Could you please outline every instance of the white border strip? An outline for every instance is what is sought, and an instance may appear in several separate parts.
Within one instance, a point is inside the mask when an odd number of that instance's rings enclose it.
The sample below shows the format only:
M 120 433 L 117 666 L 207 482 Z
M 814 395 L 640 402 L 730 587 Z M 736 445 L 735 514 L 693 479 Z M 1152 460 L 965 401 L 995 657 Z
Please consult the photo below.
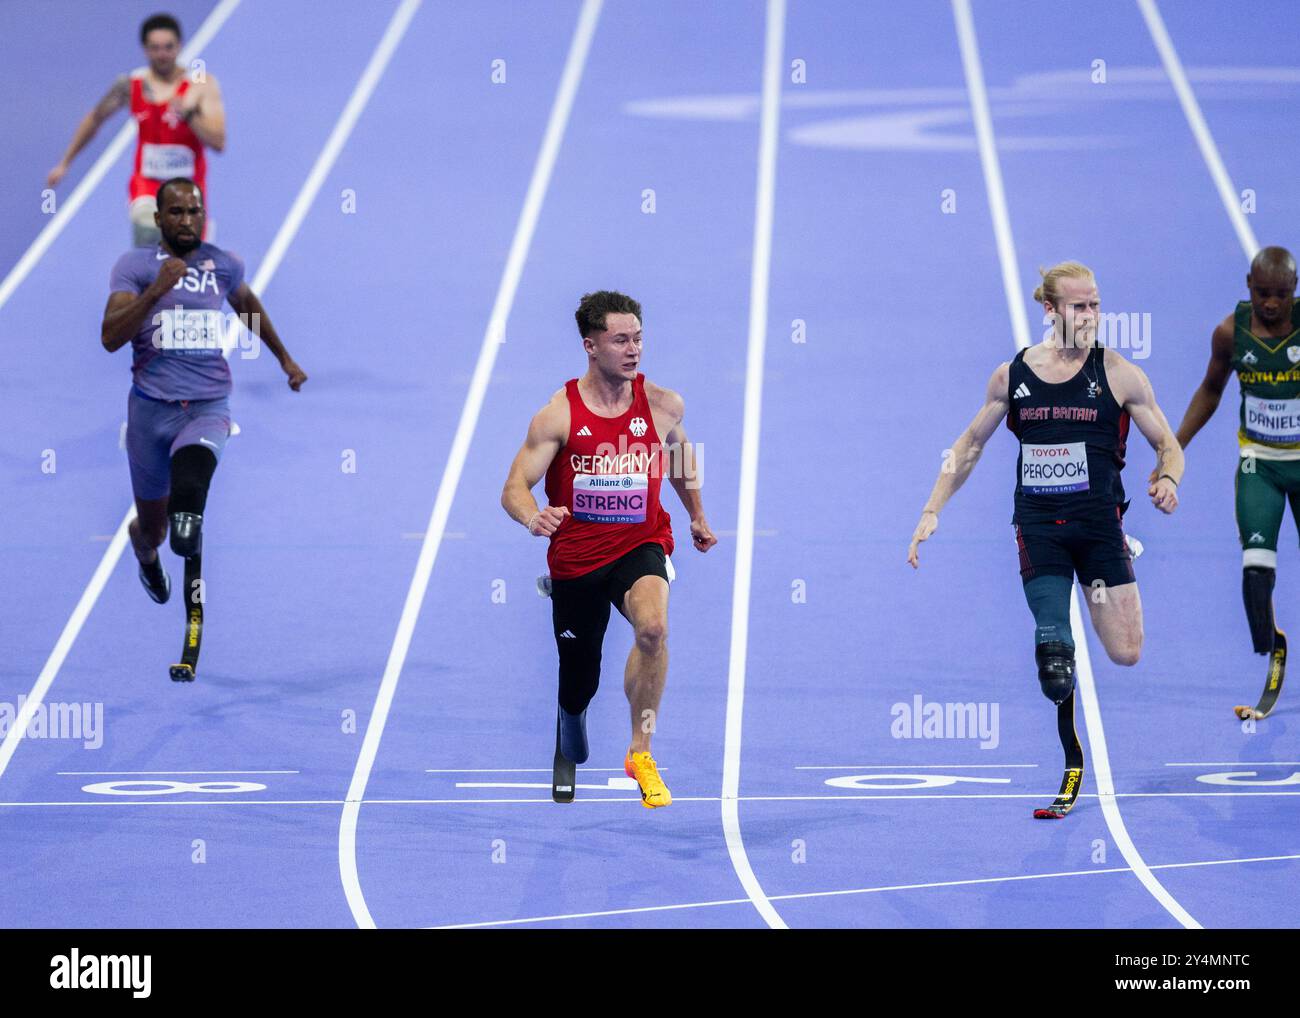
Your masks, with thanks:
M 951 0 L 970 97 L 978 142 L 997 237 L 1002 276 L 1019 349 L 1029 346 L 1027 317 L 1018 290 L 1015 252 L 980 61 L 977 39 L 969 0 Z M 1143 885 L 1179 923 L 1188 928 L 1202 928 L 1160 883 L 1133 844 L 1118 809 L 1085 632 L 1076 587 L 1071 588 L 1071 624 L 1076 647 L 1079 689 L 1083 705 L 1092 767 L 1105 820 L 1117 847 Z
M 358 927 L 376 928 L 359 882 L 356 852 L 356 831 L 359 812 L 430 577 L 484 399 L 496 357 L 505 336 L 505 328 L 599 18 L 603 0 L 584 0 L 553 106 L 482 343 L 476 368 L 462 411 L 391 649 L 376 697 L 340 820 L 338 849 L 340 874 L 348 904 Z
M 136 123 L 130 115 L 110 143 L 42 230 L 0 285 L 0 309 L 4 306 L 89 197 L 136 136 Z M 239 5 L 240 0 L 220 0 L 178 57 L 178 62 L 186 65 L 200 54 Z
M 1086 870 L 1057 872 L 886 886 L 772 895 L 772 899 L 785 901 L 858 895 L 907 890 L 962 887 L 998 883 L 1011 883 L 1027 881 L 1131 872 L 1128 867 L 1110 867 Z M 435 927 L 431 929 L 460 929 L 494 927 L 610 916 L 745 904 L 744 898 L 607 910 L 594 912 L 458 924 Z M 1155 869 L 1181 869 L 1209 866 L 1297 860 L 1300 855 L 1277 856 L 1218 860 L 1156 865 Z
M 731 862 L 749 899 L 771 929 L 788 928 L 768 899 L 750 865 L 740 831 L 738 798 L 757 488 L 763 370 L 767 326 L 768 304 L 785 15 L 785 0 L 768 0 L 753 253 L 735 568 L 733 591 L 721 809 L 723 830 Z
M 136 512 L 132 504 L 114 534 L 89 583 L 73 611 L 21 710 L 10 727 L 0 747 L 0 777 L 2 777 L 33 716 L 40 705 L 129 541 L 127 529 Z M 371 91 L 379 76 L 369 74 L 399 19 L 403 19 L 403 27 L 422 0 L 403 0 L 403 4 L 395 14 L 386 34 L 358 85 L 353 100 L 368 80 Z M 271 280 L 268 273 L 259 270 L 255 288 L 260 290 Z M 341 142 L 329 155 L 331 165 L 341 148 Z M 293 237 L 282 228 L 277 240 L 284 235 L 286 245 Z M 340 118 L 346 117 L 355 104 L 350 101 Z M 382 60 L 385 65 L 391 52 L 391 45 Z M 300 216 L 294 225 L 294 233 L 302 221 Z M 338 132 L 337 127 L 329 140 L 333 142 Z M 304 189 L 312 182 L 309 176 Z M 358 107 L 352 121 L 360 111 Z
M 1234 187 L 1185 73 L 1179 57 L 1164 23 L 1155 0 L 1136 0 L 1138 5 L 1190 127 L 1241 245 L 1249 260 L 1261 249 L 1240 205 L 1240 198 Z

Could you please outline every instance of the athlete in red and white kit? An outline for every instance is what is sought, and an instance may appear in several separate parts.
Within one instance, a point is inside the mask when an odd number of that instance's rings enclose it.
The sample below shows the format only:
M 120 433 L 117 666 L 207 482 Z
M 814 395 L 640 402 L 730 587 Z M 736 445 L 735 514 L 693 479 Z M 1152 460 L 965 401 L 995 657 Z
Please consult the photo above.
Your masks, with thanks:
M 157 191 L 164 181 L 184 177 L 194 182 L 208 207 L 205 146 L 219 152 L 225 148 L 225 116 L 220 89 L 215 77 L 205 71 L 190 75 L 177 63 L 181 48 L 181 27 L 175 18 L 164 13 L 150 17 L 141 25 L 140 38 L 149 65 L 120 76 L 93 110 L 81 121 L 63 158 L 48 174 L 47 185 L 53 189 L 62 181 L 76 155 L 93 139 L 100 125 L 124 107 L 128 107 L 138 126 L 138 138 L 129 185 L 130 209 L 134 246 L 154 247 L 162 239 L 155 221 Z
M 559 750 L 573 763 L 584 763 L 589 754 L 585 728 L 586 709 L 598 686 L 603 639 L 613 604 L 632 625 L 636 640 L 626 663 L 624 687 L 631 709 L 631 745 L 625 760 L 626 773 L 637 780 L 645 807 L 667 806 L 672 800 L 649 751 L 667 671 L 667 619 L 674 544 L 669 515 L 660 504 L 660 485 L 665 472 L 690 516 L 693 545 L 703 553 L 717 543 L 704 514 L 694 451 L 682 426 L 684 402 L 678 393 L 651 383 L 637 370 L 642 356 L 641 305 L 617 292 L 603 291 L 585 295 L 575 315 L 589 361 L 585 376 L 568 381 L 532 419 L 525 443 L 514 460 L 502 494 L 502 507 L 535 536 L 548 536 L 553 624 L 559 655 Z M 540 510 L 531 490 L 545 474 L 548 505 Z

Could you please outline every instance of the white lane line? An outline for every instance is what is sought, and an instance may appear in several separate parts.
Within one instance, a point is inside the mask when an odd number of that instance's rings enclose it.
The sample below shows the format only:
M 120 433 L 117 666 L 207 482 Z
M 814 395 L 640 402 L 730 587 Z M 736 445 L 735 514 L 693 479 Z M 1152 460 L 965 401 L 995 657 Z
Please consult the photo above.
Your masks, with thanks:
M 136 136 L 136 125 L 128 110 L 127 119 L 106 148 L 38 235 L 0 285 L 0 309 L 6 303 L 69 223 Z M 182 51 L 177 60 L 183 67 L 201 53 L 239 5 L 240 0 L 220 0 Z
M 135 512 L 133 504 L 123 519 L 70 616 L 27 697 L 0 744 L 0 778 L 4 775 L 8 765 L 69 652 L 86 619 L 89 615 L 108 580 L 128 540 L 127 527 Z
M 251 285 L 252 289 L 261 296 L 278 269 L 328 174 L 336 162 L 414 16 L 423 0 L 404 0 L 395 12 L 344 108 L 265 256 Z
M 505 328 L 599 18 L 603 0 L 584 0 L 541 146 L 482 343 L 473 379 L 469 388 L 393 642 L 340 819 L 339 838 L 339 871 L 352 916 L 360 928 L 375 928 L 359 882 L 356 855 L 356 830 L 358 815 L 414 629 L 484 399 L 497 353 L 505 336 Z
M 1110 867 L 1095 869 L 923 883 L 770 895 L 771 900 L 789 901 L 881 893 L 895 891 L 958 887 L 997 883 L 1006 883 L 1132 872 L 1128 867 Z M 747 899 L 727 899 L 660 906 L 651 906 L 504 920 L 447 925 L 429 928 L 438 929 L 461 929 L 516 925 L 568 920 L 746 904 Z M 1275 856 L 1177 863 L 1156 865 L 1155 869 L 1180 869 L 1206 866 L 1247 864 L 1300 859 L 1300 855 Z
M 1172 767 L 1230 766 L 1300 766 L 1300 761 L 1263 761 L 1259 762 L 1239 761 L 1230 761 L 1228 762 L 1216 762 L 1166 763 L 1165 766 Z
M 448 773 L 452 774 L 471 773 L 543 773 L 550 774 L 554 772 L 549 768 L 468 768 L 466 769 L 426 769 L 424 773 Z M 615 772 L 623 773 L 625 768 L 589 768 L 583 767 L 578 769 L 577 773 Z M 668 767 L 659 767 L 659 771 L 666 771 Z
M 796 770 L 854 770 L 887 769 L 904 771 L 922 769 L 994 769 L 1017 768 L 1037 768 L 1038 764 L 891 764 L 847 765 L 800 765 L 795 767 Z
M 1082 702 L 1091 757 L 1091 766 L 1098 791 L 1100 804 L 1114 841 L 1136 876 L 1163 907 L 1186 929 L 1201 929 L 1201 925 L 1164 887 L 1151 871 L 1131 839 L 1118 808 L 1097 692 L 1090 662 L 1090 653 L 1082 617 L 1077 589 L 1072 586 L 1070 614 L 1078 667 L 1078 688 Z
M 0 808 L 45 806 L 43 807 L 74 807 L 83 806 L 98 807 L 124 805 L 161 806 L 290 806 L 304 805 L 337 807 L 342 804 L 342 800 L 246 800 L 242 799 L 225 801 L 213 800 L 171 800 L 160 796 L 158 799 L 138 799 L 131 801 L 106 798 L 104 799 L 65 801 L 31 802 L 22 801 L 0 802 Z
M 55 773 L 62 776 L 147 775 L 236 775 L 297 774 L 302 772 L 295 770 L 134 770 L 132 771 L 82 771 L 70 772 L 60 771 Z
M 524 789 L 550 789 L 553 785 L 549 782 L 457 782 L 455 787 L 469 789 L 477 788 Z M 638 786 L 634 778 L 624 776 L 607 778 L 605 784 L 574 784 L 575 789 L 607 791 L 620 791 L 637 790 Z
M 1020 289 L 1014 244 L 1002 175 L 994 141 L 992 120 L 969 0 L 952 0 L 952 4 L 986 189 L 991 214 L 1004 290 L 1016 346 L 1023 349 L 1031 345 L 1029 326 Z
M 0 746 L 0 777 L 2 777 L 31 720 L 67 656 L 84 623 L 128 543 L 128 526 L 136 512 L 133 504 L 124 517 L 64 628 L 37 680 Z M 409 20 L 409 8 L 418 7 L 420 0 L 405 0 L 394 17 L 393 24 L 404 15 Z M 270 276 L 260 269 L 253 284 L 258 291 L 263 290 L 270 280 Z M 290 239 L 282 227 L 276 239 L 285 238 L 285 245 Z M 357 88 L 368 79 L 364 74 Z M 343 116 L 353 105 L 350 101 Z M 336 131 L 330 135 L 333 142 Z M 310 184 L 310 177 L 304 186 Z M 335 148 L 334 157 L 339 153 Z
M 780 104 L 785 7 L 785 0 L 767 0 L 759 156 L 756 189 L 754 235 L 736 547 L 726 712 L 721 814 L 723 830 L 731 862 L 750 900 L 771 929 L 788 928 L 765 894 L 748 860 L 739 825 L 739 780 L 755 524 L 763 371 L 766 340 Z
M 1136 0 L 1185 115 L 1239 241 L 1248 259 L 1253 258 L 1260 248 L 1252 229 L 1240 204 L 1240 197 L 1233 185 L 1201 110 L 1155 0 Z
M 20 801 L 0 802 L 0 807 L 30 807 L 163 805 L 174 806 L 197 805 L 320 805 L 345 806 L 348 800 L 270 800 L 230 799 L 179 800 L 169 797 L 156 799 L 95 799 L 68 801 Z M 1036 793 L 983 793 L 820 795 L 794 795 L 740 796 L 738 800 L 748 802 L 784 802 L 869 801 L 950 799 L 1009 799 L 1036 800 L 1053 795 L 1052 790 Z M 361 805 L 553 805 L 553 800 L 548 796 L 535 798 L 362 799 Z M 1118 798 L 1245 797 L 1298 797 L 1300 792 L 1279 792 L 1259 790 L 1223 792 L 1117 793 Z M 574 800 L 583 803 L 611 803 L 640 804 L 640 796 L 604 796 Z M 721 796 L 674 796 L 674 802 L 720 803 Z M 1095 793 L 1083 793 L 1080 798 L 1101 798 Z M 607 791 L 609 786 L 588 786 Z
M 976 33 L 969 0 L 952 0 L 959 42 L 997 242 L 1003 282 L 1017 347 L 1023 349 L 1030 345 L 1028 321 L 1018 281 L 1014 245 L 983 76 Z M 1152 873 L 1129 836 L 1117 805 L 1086 636 L 1082 622 L 1077 589 L 1072 585 L 1070 615 L 1077 656 L 1078 686 L 1083 706 L 1093 773 L 1106 823 L 1117 846 L 1139 880 L 1164 908 L 1185 928 L 1200 928 L 1200 924 L 1179 904 Z

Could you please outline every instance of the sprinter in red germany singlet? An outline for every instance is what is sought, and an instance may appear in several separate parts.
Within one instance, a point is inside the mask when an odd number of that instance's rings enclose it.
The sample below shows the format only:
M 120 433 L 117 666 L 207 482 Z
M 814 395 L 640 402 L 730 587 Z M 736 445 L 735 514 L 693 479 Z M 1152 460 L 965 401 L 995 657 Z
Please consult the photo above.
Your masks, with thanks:
M 557 770 L 587 761 L 586 710 L 598 687 L 603 640 L 613 605 L 630 621 L 636 636 L 625 670 L 625 690 L 631 709 L 632 739 L 624 771 L 637 781 L 645 807 L 666 806 L 672 801 L 649 750 L 667 670 L 667 610 L 674 544 L 670 518 L 660 503 L 661 482 L 666 474 L 689 514 L 693 545 L 702 553 L 717 543 L 704 516 L 695 452 L 682 427 L 684 404 L 681 395 L 648 382 L 637 369 L 641 358 L 641 306 L 620 293 L 603 291 L 583 296 L 576 316 L 589 364 L 585 376 L 568 381 L 532 419 L 526 441 L 514 460 L 501 498 L 504 509 L 535 536 L 549 537 L 548 559 L 554 631 L 559 653 L 559 708 L 557 724 Z M 548 506 L 539 510 L 531 490 L 544 475 Z M 556 801 L 572 801 L 572 778 L 555 786 Z
M 181 49 L 181 25 L 171 15 L 159 14 L 149 18 L 141 25 L 140 38 L 149 65 L 119 77 L 92 111 L 82 119 L 64 156 L 46 177 L 48 186 L 55 189 L 66 174 L 74 157 L 94 138 L 99 126 L 121 109 L 127 107 L 137 124 L 138 132 L 129 193 L 134 247 L 155 247 L 161 240 L 155 220 L 157 191 L 162 183 L 178 177 L 193 180 L 208 207 L 207 196 L 205 146 L 219 152 L 225 147 L 225 116 L 220 88 L 215 77 L 197 62 L 191 74 L 177 62 Z M 212 240 L 211 230 L 201 239 Z

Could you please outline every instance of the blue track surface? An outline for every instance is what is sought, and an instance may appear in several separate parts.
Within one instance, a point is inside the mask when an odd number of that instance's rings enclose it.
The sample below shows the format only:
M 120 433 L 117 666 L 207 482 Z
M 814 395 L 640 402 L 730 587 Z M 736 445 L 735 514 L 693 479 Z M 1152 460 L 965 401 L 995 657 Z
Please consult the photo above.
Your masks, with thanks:
M 356 887 L 377 925 L 765 926 L 728 851 L 721 814 L 764 41 L 763 3 L 608 3 L 599 21 L 352 832 L 340 821 L 567 57 L 579 3 L 424 3 L 410 24 L 263 295 L 271 318 L 311 380 L 294 396 L 270 357 L 234 361 L 236 422 L 208 504 L 206 639 L 197 683 L 169 683 L 181 612 L 144 598 L 127 548 L 54 674 L 46 704 L 103 704 L 103 744 L 25 737 L 0 756 L 1 926 L 353 926 L 340 850 L 355 845 Z M 1015 351 L 950 4 L 790 3 L 787 18 L 740 760 L 739 831 L 758 886 L 790 927 L 1170 927 L 1179 922 L 1129 869 L 1089 774 L 1079 806 L 1058 824 L 1029 819 L 1055 795 L 1061 765 L 1051 709 L 1038 692 L 1010 522 L 1015 442 L 999 432 L 911 572 L 905 546 L 944 452 L 976 411 L 988 374 Z M 1147 626 L 1143 661 L 1123 670 L 1088 636 L 1119 813 L 1136 850 L 1174 901 L 1204 927 L 1296 927 L 1299 865 L 1294 695 L 1250 734 L 1231 715 L 1263 682 L 1240 609 L 1240 557 L 1232 515 L 1236 384 L 1190 450 L 1180 510 L 1165 519 L 1143 495 L 1154 454 L 1134 429 L 1126 475 Z M 1106 310 L 1151 312 L 1151 346 L 1140 362 L 1175 426 L 1205 367 L 1211 329 L 1244 293 L 1245 258 L 1136 5 L 1114 0 L 1084 8 L 976 1 L 974 12 L 1026 305 L 1040 266 L 1075 258 L 1095 269 Z M 628 712 L 619 681 L 631 634 L 616 616 L 589 725 L 594 750 L 571 808 L 548 798 L 556 663 L 547 604 L 532 592 L 545 550 L 500 511 L 500 486 L 533 412 L 584 363 L 571 318 L 579 294 L 602 286 L 629 291 L 645 305 L 645 372 L 685 396 L 687 431 L 704 448 L 706 509 L 720 545 L 698 556 L 676 496 L 665 497 L 677 537 L 668 683 L 654 749 L 675 798 L 669 810 L 645 811 L 622 777 Z M 1 308 L 0 702 L 31 692 L 128 507 L 129 485 L 119 438 L 129 380 L 126 353 L 107 358 L 96 342 L 109 268 L 126 242 L 124 156 Z M 395 11 L 398 0 L 361 4 L 243 0 L 203 53 L 225 92 L 231 143 L 209 172 L 220 243 L 261 264 Z M 1233 183 L 1258 197 L 1250 222 L 1262 243 L 1290 244 L 1300 209 L 1294 142 L 1276 112 L 1300 97 L 1300 65 L 1260 56 L 1252 24 L 1286 18 L 1289 3 L 1269 0 L 1248 19 L 1231 3 L 1165 3 L 1161 9 Z M 38 124 L 0 114 L 0 133 L 20 141 L 0 155 L 0 272 L 8 273 L 45 222 L 31 207 L 77 118 L 137 56 L 134 2 L 117 8 L 56 4 L 61 48 L 0 63 L 4 94 L 50 95 Z M 893 708 L 916 698 L 997 708 L 996 747 L 971 739 L 896 739 Z M 25 4 L 0 3 L 0 38 L 35 37 L 49 26 Z M 1284 629 L 1300 592 L 1288 520 L 1276 599 Z M 208 789 L 128 795 L 122 781 L 203 782 Z M 74 166 L 69 190 L 102 150 L 116 120 Z M 191 36 L 214 4 L 177 7 Z M 1245 784 L 1197 779 L 1253 771 Z

